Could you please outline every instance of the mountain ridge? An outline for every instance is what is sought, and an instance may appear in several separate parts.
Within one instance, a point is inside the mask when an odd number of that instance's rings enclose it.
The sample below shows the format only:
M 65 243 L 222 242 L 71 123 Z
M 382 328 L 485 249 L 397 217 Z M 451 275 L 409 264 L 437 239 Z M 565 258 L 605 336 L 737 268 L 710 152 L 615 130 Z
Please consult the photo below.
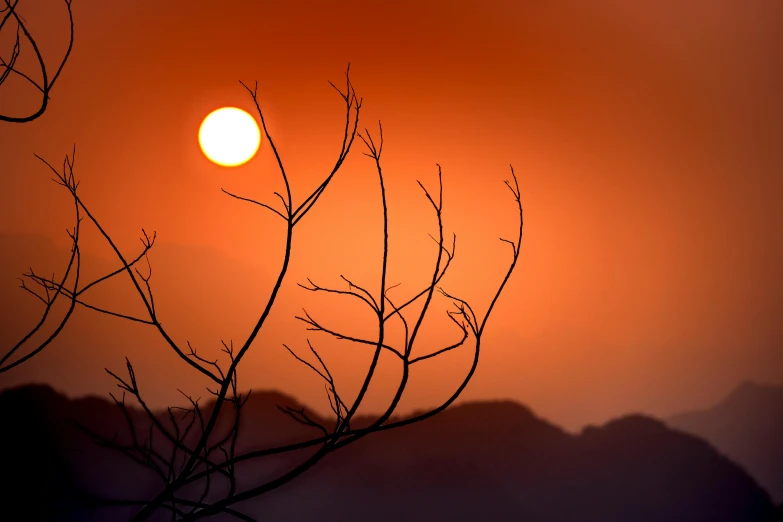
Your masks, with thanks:
M 783 386 L 744 381 L 715 405 L 707 408 L 685 412 L 669 417 L 665 420 L 667 424 L 677 429 L 694 434 L 710 442 L 713 446 L 749 471 L 770 494 L 777 503 L 783 502 L 783 440 Z
M 573 435 L 535 416 L 531 409 L 509 400 L 461 403 L 421 423 L 373 434 L 330 455 L 304 475 L 268 494 L 237 506 L 254 517 L 263 512 L 265 520 L 389 520 L 517 520 L 522 516 L 527 522 L 596 521 L 766 522 L 773 508 L 769 496 L 748 473 L 698 437 L 670 429 L 665 423 L 642 415 L 628 415 Z M 82 494 L 115 497 L 120 493 L 147 499 L 159 489 L 155 476 L 115 451 L 100 447 L 66 420 L 83 423 L 104 437 L 123 439 L 124 418 L 116 406 L 96 396 L 71 399 L 49 387 L 40 385 L 15 388 L 0 393 L 0 411 L 16 420 L 10 430 L 0 431 L 1 447 L 15 449 L 7 454 L 10 470 L 21 470 L 32 484 L 42 472 L 46 477 L 48 505 L 21 485 L 0 491 L 1 501 L 16 505 L 37 505 L 51 517 L 58 502 L 67 504 Z M 276 408 L 280 401 L 311 411 L 288 395 L 277 392 L 254 392 L 246 405 L 244 431 L 238 443 L 241 451 L 318 437 L 318 431 L 294 422 Z M 275 476 L 308 454 L 306 450 L 237 469 L 239 483 Z M 133 508 L 101 510 L 95 520 L 123 520 L 133 514 Z M 144 434 L 144 418 L 136 409 L 130 412 Z M 339 503 L 350 491 L 351 505 Z M 23 456 L 37 454 L 33 466 Z M 339 516 L 323 518 L 338 509 Z M 370 420 L 366 417 L 357 420 L 357 425 Z

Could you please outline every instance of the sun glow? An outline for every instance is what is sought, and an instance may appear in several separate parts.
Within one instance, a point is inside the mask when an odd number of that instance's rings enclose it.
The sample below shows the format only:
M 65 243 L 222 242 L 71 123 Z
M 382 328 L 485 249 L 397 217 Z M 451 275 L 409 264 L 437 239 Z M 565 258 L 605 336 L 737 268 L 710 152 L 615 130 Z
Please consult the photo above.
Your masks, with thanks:
M 230 167 L 241 165 L 250 160 L 256 153 L 260 144 L 260 130 L 254 118 L 244 110 L 234 107 L 223 107 L 212 112 L 204 119 L 199 129 L 198 138 L 200 147 L 206 157 L 211 161 L 221 166 Z

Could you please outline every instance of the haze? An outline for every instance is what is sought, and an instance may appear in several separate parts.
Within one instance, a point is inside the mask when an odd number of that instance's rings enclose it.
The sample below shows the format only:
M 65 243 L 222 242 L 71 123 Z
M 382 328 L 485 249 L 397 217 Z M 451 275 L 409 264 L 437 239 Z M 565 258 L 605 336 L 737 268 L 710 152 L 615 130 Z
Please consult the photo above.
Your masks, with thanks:
M 503 182 L 512 163 L 520 179 L 526 220 L 520 263 L 489 324 L 478 372 L 461 399 L 511 398 L 527 404 L 543 416 L 570 429 L 636 410 L 662 416 L 715 402 L 744 379 L 783 384 L 783 93 L 783 5 L 778 0 L 483 2 L 262 2 L 243 0 L 221 4 L 190 0 L 110 2 L 75 1 L 76 44 L 44 117 L 30 124 L 0 126 L 3 185 L 1 194 L 3 343 L 14 341 L 34 317 L 35 303 L 15 286 L 26 267 L 63 272 L 72 204 L 32 153 L 56 163 L 77 144 L 76 168 L 85 200 L 127 250 L 136 252 L 141 227 L 158 232 L 160 248 L 151 255 L 161 313 L 179 336 L 216 352 L 220 340 L 245 336 L 281 257 L 283 230 L 275 217 L 226 197 L 219 188 L 270 199 L 280 180 L 264 140 L 256 159 L 230 170 L 208 163 L 198 149 L 196 133 L 202 117 L 219 106 L 238 106 L 253 113 L 252 101 L 237 81 L 258 82 L 262 105 L 300 201 L 332 164 L 340 147 L 343 107 L 327 80 L 339 83 L 349 60 L 352 79 L 363 101 L 362 128 L 383 122 L 393 241 L 392 278 L 410 288 L 425 278 L 435 223 L 415 179 L 431 187 L 437 182 L 436 161 L 443 166 L 446 228 L 458 234 L 458 257 L 447 285 L 485 304 L 509 253 L 497 239 L 514 229 L 514 207 Z M 303 306 L 319 317 L 353 322 L 352 310 L 296 289 L 307 278 L 334 284 L 342 274 L 373 284 L 380 252 L 380 211 L 372 163 L 355 149 L 296 240 L 294 261 L 272 331 L 257 344 L 240 377 L 246 388 L 277 388 L 327 409 L 321 384 L 281 349 L 281 341 L 301 349 L 307 332 L 292 317 Z M 122 368 L 127 354 L 159 405 L 177 401 L 177 387 L 203 391 L 203 382 L 185 370 L 145 328 L 80 310 L 54 346 L 5 378 L 1 386 L 44 381 L 71 394 L 107 394 L 113 386 L 103 367 Z M 463 372 L 468 360 L 455 353 L 416 373 L 402 410 L 434 404 Z M 348 378 L 365 355 L 311 335 Z M 61 12 L 54 8 L 30 15 L 30 23 L 56 28 L 41 44 L 57 56 Z M 111 255 L 91 231 L 84 244 L 95 268 Z M 428 340 L 456 335 L 444 320 L 428 331 Z M 102 298 L 130 304 L 133 295 L 120 288 Z M 368 399 L 370 409 L 382 401 L 383 389 Z

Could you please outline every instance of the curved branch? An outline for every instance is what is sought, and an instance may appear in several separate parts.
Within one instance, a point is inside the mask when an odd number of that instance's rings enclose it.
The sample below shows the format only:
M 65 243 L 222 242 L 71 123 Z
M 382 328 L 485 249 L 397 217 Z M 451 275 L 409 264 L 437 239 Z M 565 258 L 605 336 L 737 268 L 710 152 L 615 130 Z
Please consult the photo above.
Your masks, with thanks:
M 78 186 L 73 173 L 74 160 L 66 157 L 62 174 L 55 171 L 58 177 L 57 182 L 69 188 L 74 199 L 75 224 L 73 232 L 67 231 L 72 241 L 71 255 L 62 278 L 59 283 L 55 283 L 52 276 L 52 284 L 47 284 L 32 271 L 24 275 L 33 282 L 42 286 L 46 292 L 47 298 L 45 299 L 26 287 L 23 279 L 21 287 L 34 295 L 43 301 L 45 305 L 44 311 L 37 324 L 0 358 L 0 374 L 20 365 L 42 351 L 57 337 L 71 317 L 77 302 L 76 298 L 81 272 L 81 255 L 79 244 L 82 218 L 78 198 L 76 192 Z M 61 295 L 69 296 L 70 293 L 70 305 L 67 311 L 51 334 L 25 355 L 9 363 L 10 358 L 36 334 L 46 322 L 50 312 L 55 303 Z M 73 269 L 75 275 L 72 288 L 69 292 L 64 286 Z M 54 295 L 50 294 L 48 290 L 54 290 Z
M 71 0 L 64 0 L 68 15 L 69 23 L 69 42 L 65 53 L 54 74 L 50 79 L 45 60 L 34 37 L 29 31 L 24 21 L 19 15 L 16 10 L 20 0 L 16 0 L 12 5 L 11 0 L 4 0 L 6 7 L 0 11 L 5 13 L 0 24 L 0 32 L 12 17 L 16 23 L 17 35 L 10 60 L 6 62 L 0 59 L 0 68 L 4 69 L 0 77 L 0 87 L 11 73 L 18 75 L 36 88 L 41 94 L 41 102 L 37 109 L 24 116 L 12 116 L 0 113 L 0 121 L 15 123 L 24 123 L 32 121 L 43 115 L 47 108 L 50 98 L 50 93 L 70 56 L 74 41 L 74 22 L 71 4 Z M 33 50 L 42 78 L 41 85 L 34 81 L 30 75 L 15 68 L 16 63 L 21 51 L 19 35 L 20 30 Z

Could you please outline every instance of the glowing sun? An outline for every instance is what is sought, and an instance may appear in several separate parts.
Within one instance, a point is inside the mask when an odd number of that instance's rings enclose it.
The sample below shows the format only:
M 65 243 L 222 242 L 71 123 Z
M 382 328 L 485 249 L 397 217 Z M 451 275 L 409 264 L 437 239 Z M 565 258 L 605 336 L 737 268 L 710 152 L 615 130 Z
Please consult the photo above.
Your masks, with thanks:
M 221 166 L 231 167 L 243 164 L 250 160 L 256 153 L 260 144 L 260 130 L 254 118 L 244 110 L 234 107 L 223 107 L 212 112 L 203 120 L 198 133 L 198 140 L 202 151 L 209 160 Z

